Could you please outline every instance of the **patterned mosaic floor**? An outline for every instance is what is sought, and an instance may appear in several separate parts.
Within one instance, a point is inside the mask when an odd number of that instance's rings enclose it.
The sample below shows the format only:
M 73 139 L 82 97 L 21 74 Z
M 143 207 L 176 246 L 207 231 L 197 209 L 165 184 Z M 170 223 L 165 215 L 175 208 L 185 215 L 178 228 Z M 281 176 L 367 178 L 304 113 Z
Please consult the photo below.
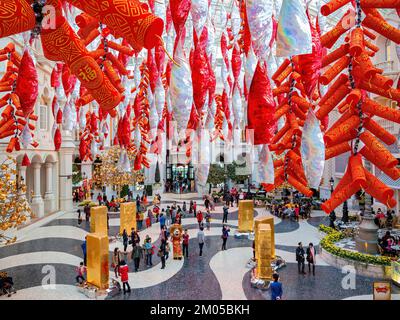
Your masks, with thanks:
M 129 281 L 133 291 L 128 295 L 118 294 L 112 299 L 150 299 L 154 300 L 179 299 L 270 299 L 269 292 L 255 289 L 250 286 L 250 271 L 245 264 L 252 257 L 251 241 L 246 239 L 236 239 L 233 234 L 237 226 L 237 208 L 230 208 L 228 223 L 231 227 L 232 232 L 227 244 L 228 250 L 221 252 L 222 207 L 217 207 L 210 231 L 206 231 L 206 240 L 203 257 L 198 255 L 197 234 L 197 222 L 193 216 L 183 219 L 183 226 L 189 229 L 190 238 L 189 249 L 189 258 L 180 261 L 167 259 L 166 269 L 162 270 L 159 258 L 154 254 L 152 267 L 146 267 L 142 260 L 138 273 L 129 273 Z M 78 226 L 76 212 L 56 214 L 20 231 L 18 243 L 5 247 L 0 247 L 0 270 L 9 272 L 14 279 L 18 293 L 11 299 L 88 299 L 75 288 L 75 268 L 82 259 L 81 244 L 90 227 L 85 222 Z M 329 265 L 317 256 L 317 268 L 316 275 L 298 275 L 294 252 L 298 242 L 302 241 L 305 245 L 312 241 L 317 248 L 321 237 L 317 228 L 318 224 L 325 221 L 325 215 L 320 212 L 313 212 L 311 219 L 294 222 L 287 220 L 282 221 L 275 217 L 276 241 L 277 254 L 287 261 L 287 266 L 279 270 L 284 288 L 284 299 L 298 299 L 302 300 L 321 299 L 369 299 L 372 291 L 371 287 L 374 279 L 356 276 L 356 288 L 347 290 L 342 288 L 341 281 L 345 275 L 342 271 Z M 140 231 L 141 238 L 150 235 L 154 244 L 159 245 L 159 223 L 154 223 L 151 228 Z M 110 220 L 109 235 L 115 235 L 119 228 L 119 218 L 116 214 Z M 49 275 L 53 269 L 55 286 L 48 287 Z M 122 243 L 110 243 L 110 255 L 115 246 L 122 248 Z M 265 209 L 256 208 L 256 215 L 267 215 Z M 164 195 L 165 202 L 162 206 L 170 205 L 174 199 L 169 199 Z M 134 268 L 128 253 L 127 259 L 130 270 Z M 199 210 L 204 209 L 197 200 Z

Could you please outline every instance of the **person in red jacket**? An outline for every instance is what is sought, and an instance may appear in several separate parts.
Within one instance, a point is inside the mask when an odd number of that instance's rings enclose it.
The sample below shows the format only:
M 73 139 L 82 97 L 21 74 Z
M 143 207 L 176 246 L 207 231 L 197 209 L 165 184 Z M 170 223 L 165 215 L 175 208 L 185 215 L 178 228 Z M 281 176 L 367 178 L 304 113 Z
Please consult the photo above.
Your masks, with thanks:
M 120 262 L 119 271 L 121 278 L 121 280 L 123 284 L 123 293 L 125 294 L 126 292 L 130 293 L 131 291 L 130 284 L 129 286 L 128 278 L 129 268 L 124 259 Z M 127 290 L 124 288 L 127 287 Z
M 197 220 L 198 222 L 200 228 L 203 221 L 203 215 L 201 211 L 198 211 L 197 216 Z

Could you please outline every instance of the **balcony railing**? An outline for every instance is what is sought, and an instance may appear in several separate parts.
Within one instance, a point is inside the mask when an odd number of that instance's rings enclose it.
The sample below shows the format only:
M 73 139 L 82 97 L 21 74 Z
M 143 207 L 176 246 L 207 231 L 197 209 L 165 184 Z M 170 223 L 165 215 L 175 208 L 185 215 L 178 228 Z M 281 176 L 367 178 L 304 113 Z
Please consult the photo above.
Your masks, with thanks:
M 378 63 L 375 66 L 378 68 L 383 70 L 385 72 L 383 73 L 393 72 L 394 70 L 394 61 L 386 61 Z

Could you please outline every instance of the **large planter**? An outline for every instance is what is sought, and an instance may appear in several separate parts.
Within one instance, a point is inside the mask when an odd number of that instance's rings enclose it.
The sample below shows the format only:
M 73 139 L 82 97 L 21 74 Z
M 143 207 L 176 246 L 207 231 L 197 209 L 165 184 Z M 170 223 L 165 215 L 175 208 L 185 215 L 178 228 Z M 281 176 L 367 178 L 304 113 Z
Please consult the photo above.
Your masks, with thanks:
M 321 248 L 321 256 L 325 262 L 335 267 L 340 269 L 346 266 L 350 266 L 354 267 L 356 274 L 359 275 L 369 277 L 382 279 L 386 279 L 391 280 L 392 268 L 391 266 L 387 266 L 371 264 L 366 263 L 362 262 L 337 256 Z

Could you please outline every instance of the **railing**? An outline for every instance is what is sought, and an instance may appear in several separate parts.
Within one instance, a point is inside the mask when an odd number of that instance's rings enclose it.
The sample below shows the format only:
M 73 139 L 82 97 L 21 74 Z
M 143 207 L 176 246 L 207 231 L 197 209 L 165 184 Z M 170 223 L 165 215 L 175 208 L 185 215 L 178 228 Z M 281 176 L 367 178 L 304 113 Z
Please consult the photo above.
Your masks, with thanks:
M 383 69 L 384 73 L 389 72 L 395 71 L 394 70 L 394 61 L 383 61 L 385 62 L 380 62 L 374 65 L 378 68 L 381 69 Z

